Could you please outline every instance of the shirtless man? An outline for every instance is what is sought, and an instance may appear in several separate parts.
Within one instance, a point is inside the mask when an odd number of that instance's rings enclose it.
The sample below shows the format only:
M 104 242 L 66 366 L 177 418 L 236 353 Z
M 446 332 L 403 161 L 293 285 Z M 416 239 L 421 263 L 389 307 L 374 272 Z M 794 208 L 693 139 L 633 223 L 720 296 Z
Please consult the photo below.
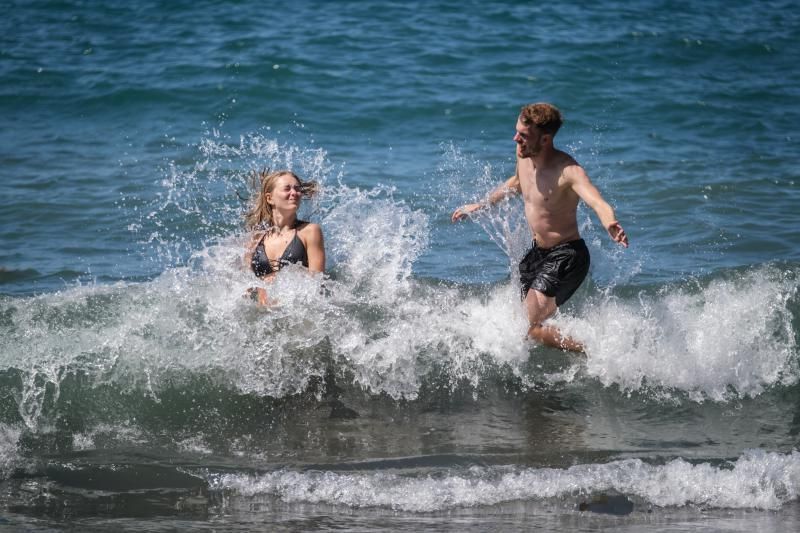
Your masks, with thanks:
M 628 237 L 615 217 L 614 210 L 603 198 L 582 167 L 568 154 L 554 147 L 553 140 L 562 123 L 561 113 L 555 106 L 545 103 L 537 103 L 524 106 L 517 121 L 514 139 L 516 146 L 516 174 L 492 191 L 483 202 L 464 205 L 454 211 L 452 221 L 462 220 L 477 210 L 490 206 L 514 194 L 522 194 L 526 218 L 533 236 L 532 246 L 520 263 L 519 267 L 522 290 L 529 321 L 528 337 L 550 346 L 572 351 L 583 352 L 583 345 L 560 332 L 557 328 L 542 324 L 564 303 L 570 298 L 588 273 L 590 261 L 588 249 L 579 234 L 576 212 L 579 200 L 583 200 L 594 211 L 612 239 L 624 247 L 628 247 Z

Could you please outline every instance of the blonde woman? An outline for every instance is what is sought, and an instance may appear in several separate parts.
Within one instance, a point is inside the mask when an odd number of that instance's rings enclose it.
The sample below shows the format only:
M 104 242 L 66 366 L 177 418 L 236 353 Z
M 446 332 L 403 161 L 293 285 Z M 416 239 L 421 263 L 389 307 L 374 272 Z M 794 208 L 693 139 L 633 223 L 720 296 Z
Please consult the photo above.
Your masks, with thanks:
M 245 216 L 245 226 L 252 234 L 244 258 L 246 267 L 251 269 L 258 278 L 269 280 L 285 265 L 300 263 L 312 273 L 325 272 L 325 255 L 323 234 L 320 225 L 298 219 L 297 214 L 304 194 L 310 196 L 316 193 L 316 183 L 305 183 L 293 172 L 285 170 L 270 172 L 266 171 L 256 174 L 260 187 L 252 208 Z M 250 291 L 253 298 L 263 305 L 267 305 L 267 293 L 262 287 Z

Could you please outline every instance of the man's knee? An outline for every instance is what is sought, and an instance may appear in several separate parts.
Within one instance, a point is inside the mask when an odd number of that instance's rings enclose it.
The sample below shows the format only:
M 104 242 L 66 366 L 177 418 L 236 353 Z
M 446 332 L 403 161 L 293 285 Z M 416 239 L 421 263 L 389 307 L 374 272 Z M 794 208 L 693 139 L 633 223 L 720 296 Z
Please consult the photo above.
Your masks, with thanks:
M 542 322 L 554 314 L 557 309 L 556 301 L 555 297 L 548 296 L 536 289 L 529 289 L 525 301 L 528 314 L 529 322 L 532 327 L 536 325 L 540 326 Z

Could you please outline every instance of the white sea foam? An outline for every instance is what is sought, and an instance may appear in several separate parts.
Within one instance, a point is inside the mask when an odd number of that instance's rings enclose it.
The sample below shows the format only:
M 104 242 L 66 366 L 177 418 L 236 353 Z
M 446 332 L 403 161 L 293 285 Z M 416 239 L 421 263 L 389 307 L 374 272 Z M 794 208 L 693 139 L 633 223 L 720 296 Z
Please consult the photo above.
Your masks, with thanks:
M 423 476 L 390 472 L 342 473 L 327 471 L 298 471 L 282 470 L 257 476 L 237 474 L 216 474 L 208 476 L 211 489 L 232 491 L 234 497 L 276 496 L 284 501 L 341 505 L 357 508 L 382 507 L 411 512 L 434 512 L 460 507 L 491 505 L 509 501 L 572 498 L 613 490 L 656 506 L 664 507 L 689 505 L 704 508 L 777 509 L 800 495 L 800 453 L 783 454 L 757 450 L 747 452 L 730 465 L 716 466 L 706 463 L 694 464 L 678 458 L 662 465 L 652 465 L 635 458 L 602 464 L 577 465 L 566 469 L 505 467 L 474 467 L 464 471 L 432 474 Z
M 593 296 L 579 316 L 559 317 L 558 324 L 586 343 L 588 354 L 586 365 L 587 373 L 607 385 L 615 384 L 626 390 L 636 390 L 645 386 L 681 390 L 697 400 L 706 398 L 721 401 L 734 396 L 756 396 L 770 386 L 795 384 L 799 377 L 791 303 L 798 291 L 792 274 L 767 266 L 749 271 L 735 279 L 714 279 L 704 287 L 666 287 L 654 295 L 641 295 L 635 300 L 601 295 Z
M 212 374 L 245 392 L 281 397 L 304 389 L 312 378 L 324 375 L 327 364 L 351 371 L 357 384 L 371 391 L 413 399 L 430 372 L 445 372 L 453 382 L 479 383 L 486 376 L 485 357 L 520 374 L 529 357 L 538 357 L 524 337 L 526 321 L 513 283 L 500 284 L 490 290 L 467 295 L 458 287 L 416 283 L 406 268 L 396 264 L 387 268 L 341 254 L 344 271 L 333 278 L 311 277 L 299 268 L 288 268 L 272 283 L 264 285 L 279 305 L 264 310 L 243 297 L 247 288 L 260 283 L 240 267 L 242 247 L 234 238 L 199 253 L 192 267 L 171 268 L 150 283 L 76 287 L 55 294 L 17 300 L 12 318 L 14 326 L 0 341 L 2 367 L 22 370 L 23 386 L 17 402 L 28 427 L 36 427 L 47 394 L 58 394 L 61 381 L 68 372 L 82 371 L 98 384 L 112 382 L 121 387 L 146 388 L 157 398 L 163 380 L 198 373 Z M 706 288 L 665 290 L 632 300 L 596 293 L 555 319 L 555 323 L 587 344 L 588 357 L 561 373 L 538 377 L 550 381 L 592 379 L 630 391 L 653 387 L 685 394 L 697 401 L 759 395 L 769 386 L 794 384 L 798 377 L 790 301 L 795 289 L 792 281 L 765 267 L 736 280 L 713 280 Z M 391 257 L 413 257 L 415 243 L 399 250 L 405 241 L 396 239 Z M 351 241 L 347 245 L 358 256 L 377 244 Z M 394 219 L 414 220 L 408 207 Z M 532 384 L 536 376 L 523 376 Z

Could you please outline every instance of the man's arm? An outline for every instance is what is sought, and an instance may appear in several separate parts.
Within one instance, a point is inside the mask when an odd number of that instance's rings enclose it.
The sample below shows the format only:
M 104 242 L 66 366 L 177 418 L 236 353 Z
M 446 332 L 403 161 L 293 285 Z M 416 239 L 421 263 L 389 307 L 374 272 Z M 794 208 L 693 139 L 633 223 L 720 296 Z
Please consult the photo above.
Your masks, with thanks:
M 484 201 L 477 203 L 467 204 L 455 210 L 451 217 L 452 223 L 464 219 L 474 212 L 485 207 L 488 207 L 508 197 L 521 192 L 519 181 L 518 172 L 514 175 L 491 191 Z
M 581 199 L 590 207 L 594 210 L 600 220 L 601 224 L 604 226 L 612 240 L 628 248 L 628 238 L 624 230 L 617 220 L 613 209 L 603 198 L 599 191 L 590 180 L 583 168 L 578 165 L 573 165 L 565 169 L 564 174 L 572 188 Z

